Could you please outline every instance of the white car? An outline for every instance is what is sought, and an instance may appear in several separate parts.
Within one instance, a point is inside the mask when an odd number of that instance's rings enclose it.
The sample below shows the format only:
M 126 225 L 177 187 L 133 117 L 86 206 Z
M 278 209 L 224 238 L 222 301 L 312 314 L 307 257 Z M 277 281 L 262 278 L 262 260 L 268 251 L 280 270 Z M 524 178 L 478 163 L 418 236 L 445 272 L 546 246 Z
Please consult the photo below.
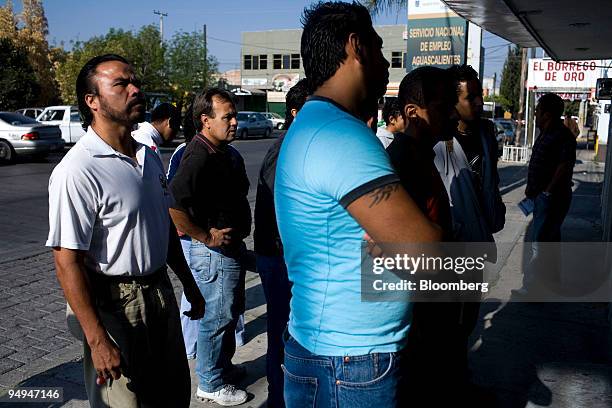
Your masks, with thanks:
M 0 161 L 12 161 L 16 155 L 31 155 L 41 158 L 50 152 L 63 150 L 65 144 L 58 126 L 48 125 L 40 123 L 33 119 L 17 113 L 11 112 L 0 112 Z
M 284 128 L 285 121 L 283 117 L 281 117 L 278 113 L 274 112 L 266 112 L 262 114 L 268 119 L 272 121 L 275 128 L 280 130 Z
M 36 119 L 40 122 L 46 124 L 59 126 L 63 138 L 66 143 L 74 144 L 86 133 L 82 126 L 78 109 L 77 107 L 66 105 L 62 105 L 60 106 L 51 106 L 46 108 Z

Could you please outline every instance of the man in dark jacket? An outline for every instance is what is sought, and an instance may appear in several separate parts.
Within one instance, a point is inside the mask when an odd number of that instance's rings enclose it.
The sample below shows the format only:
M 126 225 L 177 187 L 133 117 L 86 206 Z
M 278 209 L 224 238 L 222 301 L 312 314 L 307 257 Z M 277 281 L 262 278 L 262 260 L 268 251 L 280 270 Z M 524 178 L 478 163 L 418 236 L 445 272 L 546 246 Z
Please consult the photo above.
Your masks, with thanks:
M 247 197 L 249 184 L 243 160 L 238 151 L 228 144 L 235 138 L 237 126 L 236 111 L 231 94 L 218 88 L 212 88 L 198 94 L 194 100 L 193 115 L 198 132 L 186 149 L 178 170 L 170 185 L 175 201 L 169 211 L 177 228 L 192 238 L 190 249 L 190 264 L 201 292 L 206 296 L 206 313 L 200 323 L 196 352 L 196 370 L 199 380 L 196 397 L 213 401 L 223 405 L 237 405 L 247 401 L 247 393 L 226 382 L 240 371 L 231 362 L 236 346 L 234 333 L 240 315 L 244 309 L 245 262 L 246 248 L 243 240 L 250 234 L 251 222 L 251 212 Z

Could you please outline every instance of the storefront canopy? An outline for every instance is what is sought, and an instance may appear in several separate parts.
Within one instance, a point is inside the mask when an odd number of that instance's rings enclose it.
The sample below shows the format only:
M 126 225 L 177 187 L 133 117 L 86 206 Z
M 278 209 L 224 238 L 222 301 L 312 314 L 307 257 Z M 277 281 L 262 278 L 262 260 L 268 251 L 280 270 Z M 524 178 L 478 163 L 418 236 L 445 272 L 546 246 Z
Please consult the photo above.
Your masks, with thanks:
M 565 61 L 612 58 L 612 1 L 606 0 L 443 0 L 454 12 L 487 30 L 511 42 L 526 47 L 542 47 L 552 59 Z

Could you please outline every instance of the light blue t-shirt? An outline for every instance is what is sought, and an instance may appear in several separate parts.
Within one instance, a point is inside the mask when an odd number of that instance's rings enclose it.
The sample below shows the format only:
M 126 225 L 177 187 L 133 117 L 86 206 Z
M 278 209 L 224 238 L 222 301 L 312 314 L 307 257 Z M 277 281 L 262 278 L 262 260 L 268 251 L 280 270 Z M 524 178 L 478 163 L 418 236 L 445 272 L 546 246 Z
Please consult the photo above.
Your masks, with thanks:
M 362 302 L 361 297 L 361 248 L 364 231 L 346 209 L 351 202 L 377 188 L 399 180 L 381 143 L 366 125 L 330 100 L 313 96 L 300 111 L 285 137 L 278 159 L 275 183 L 275 206 L 289 277 L 293 284 L 289 332 L 300 344 L 314 354 L 330 356 L 362 355 L 377 352 L 396 352 L 404 347 L 410 322 L 411 306 L 408 302 Z

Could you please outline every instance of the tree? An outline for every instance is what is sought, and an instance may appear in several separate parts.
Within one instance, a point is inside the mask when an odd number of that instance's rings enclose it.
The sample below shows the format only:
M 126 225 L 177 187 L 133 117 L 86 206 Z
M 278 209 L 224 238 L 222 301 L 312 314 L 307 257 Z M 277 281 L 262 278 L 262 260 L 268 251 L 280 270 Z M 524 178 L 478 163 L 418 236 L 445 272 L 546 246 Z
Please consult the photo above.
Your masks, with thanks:
M 136 35 L 129 31 L 111 28 L 106 35 L 93 37 L 86 41 L 73 43 L 72 52 L 61 57 L 57 64 L 57 73 L 56 77 L 59 84 L 61 97 L 64 102 L 72 104 L 76 103 L 75 85 L 77 76 L 81 68 L 87 61 L 95 56 L 110 53 L 119 54 L 131 62 L 135 69 L 137 75 L 143 82 L 143 91 L 166 91 L 168 87 L 164 75 L 164 50 L 160 43 L 159 31 L 154 26 L 150 25 L 142 27 Z
M 14 42 L 17 38 L 17 20 L 13 10 L 12 0 L 7 0 L 5 5 L 0 8 L 0 38 L 6 38 Z
M 500 89 L 500 95 L 504 103 L 503 108 L 507 111 L 512 112 L 515 116 L 519 110 L 519 103 L 521 87 L 520 81 L 521 73 L 521 48 L 515 46 L 513 47 L 509 47 L 505 63 L 503 68 Z
M 180 107 L 189 93 L 197 92 L 212 83 L 212 76 L 217 70 L 217 63 L 215 58 L 211 56 L 207 56 L 202 34 L 194 31 L 190 33 L 184 32 L 178 32 L 174 34 L 169 44 L 166 62 L 169 84 Z
M 365 5 L 369 9 L 372 14 L 379 14 L 385 11 L 398 10 L 407 6 L 407 0 L 384 0 L 380 1 L 374 0 L 364 0 L 360 2 Z
M 57 95 L 57 85 L 52 64 L 51 65 L 49 46 L 46 38 L 48 34 L 48 23 L 46 18 L 41 0 L 22 0 L 23 4 L 22 12 L 19 17 L 20 22 L 23 26 L 18 30 L 17 37 L 17 44 L 26 48 L 30 63 L 35 72 L 41 88 L 39 97 L 37 103 L 42 106 L 51 104 L 56 101 Z
M 0 107 L 4 110 L 13 110 L 24 107 L 31 106 L 36 102 L 40 88 L 36 78 L 35 72 L 29 62 L 27 51 L 23 48 L 17 48 L 9 38 L 1 38 L 0 41 L 0 69 Z

